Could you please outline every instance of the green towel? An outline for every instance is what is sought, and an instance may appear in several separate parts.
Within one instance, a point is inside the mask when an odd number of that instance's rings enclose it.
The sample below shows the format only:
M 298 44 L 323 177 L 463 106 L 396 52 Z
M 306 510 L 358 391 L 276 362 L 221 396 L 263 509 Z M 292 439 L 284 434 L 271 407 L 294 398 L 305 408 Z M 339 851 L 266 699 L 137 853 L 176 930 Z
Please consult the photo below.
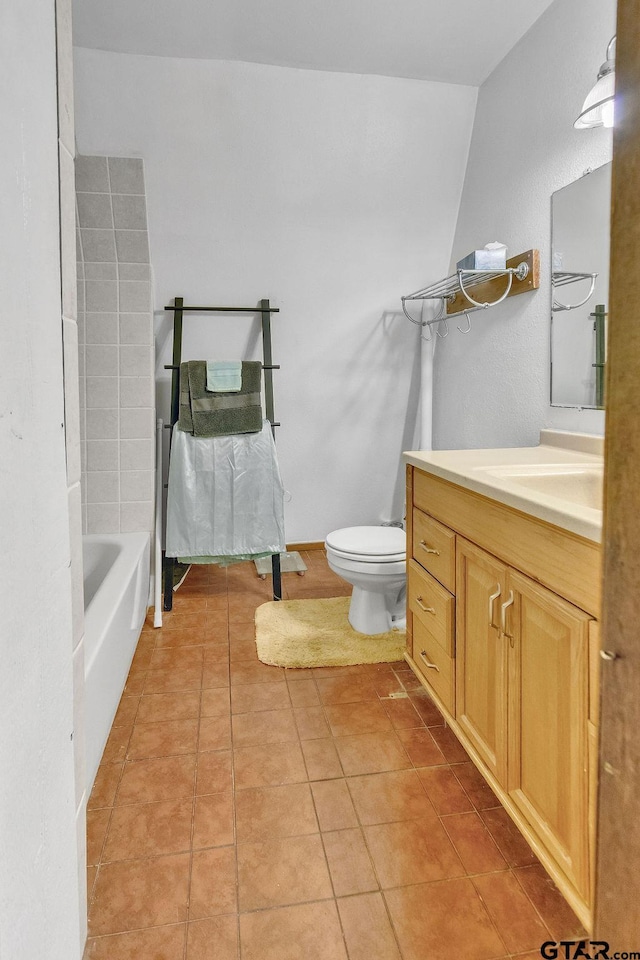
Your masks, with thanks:
M 189 361 L 180 365 L 180 413 L 177 428 L 198 437 L 211 437 L 256 432 L 261 431 L 263 424 L 260 392 L 261 386 L 261 363 L 257 361 L 242 361 L 242 386 L 240 392 L 211 392 L 206 389 L 207 361 Z

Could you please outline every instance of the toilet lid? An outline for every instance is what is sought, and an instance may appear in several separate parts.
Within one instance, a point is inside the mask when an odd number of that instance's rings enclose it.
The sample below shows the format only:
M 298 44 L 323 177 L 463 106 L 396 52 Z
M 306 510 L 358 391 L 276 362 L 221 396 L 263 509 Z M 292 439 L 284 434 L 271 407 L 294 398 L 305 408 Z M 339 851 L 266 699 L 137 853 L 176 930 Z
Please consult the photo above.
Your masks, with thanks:
M 349 555 L 355 558 L 380 558 L 388 562 L 404 560 L 406 556 L 406 540 L 404 530 L 396 527 L 368 526 L 357 526 L 336 530 L 329 534 L 326 539 L 327 546 L 343 555 Z

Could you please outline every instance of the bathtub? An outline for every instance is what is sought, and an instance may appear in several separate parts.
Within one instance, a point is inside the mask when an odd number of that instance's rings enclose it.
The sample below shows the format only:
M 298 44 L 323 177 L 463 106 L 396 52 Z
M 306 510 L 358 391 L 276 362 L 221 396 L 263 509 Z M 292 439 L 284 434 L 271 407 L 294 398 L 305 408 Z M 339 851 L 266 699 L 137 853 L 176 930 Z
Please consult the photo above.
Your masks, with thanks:
M 84 590 L 85 594 L 85 729 L 87 793 L 91 790 L 122 692 L 145 618 L 149 592 L 150 538 L 148 532 L 122 534 L 96 534 L 83 537 Z

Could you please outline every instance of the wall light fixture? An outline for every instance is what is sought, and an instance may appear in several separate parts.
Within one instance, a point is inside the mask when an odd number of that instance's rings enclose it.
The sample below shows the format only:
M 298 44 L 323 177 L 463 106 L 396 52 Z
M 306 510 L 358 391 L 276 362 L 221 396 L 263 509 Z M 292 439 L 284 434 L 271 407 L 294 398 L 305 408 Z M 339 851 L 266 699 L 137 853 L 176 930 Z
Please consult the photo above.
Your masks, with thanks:
M 573 124 L 575 129 L 588 129 L 601 126 L 609 128 L 613 126 L 614 120 L 615 70 L 615 46 L 616 36 L 614 35 L 607 46 L 605 62 L 600 67 L 596 82 L 585 99 L 581 112 Z

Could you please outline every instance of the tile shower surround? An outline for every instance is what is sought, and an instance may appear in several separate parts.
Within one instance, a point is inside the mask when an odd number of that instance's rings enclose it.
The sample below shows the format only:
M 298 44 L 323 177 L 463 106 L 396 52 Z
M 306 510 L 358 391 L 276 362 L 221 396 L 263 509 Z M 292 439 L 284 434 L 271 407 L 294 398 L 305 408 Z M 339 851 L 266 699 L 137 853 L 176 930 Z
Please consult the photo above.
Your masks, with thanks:
M 83 528 L 86 533 L 152 531 L 153 522 L 155 417 L 154 412 L 154 353 L 150 271 L 143 161 L 137 158 L 77 157 L 76 176 L 78 275 L 78 307 L 82 457 Z
M 271 582 L 258 580 L 253 563 L 228 568 L 193 566 L 158 630 L 147 619 L 88 805 L 89 938 L 84 960 L 480 960 L 539 960 L 542 941 L 578 938 L 586 934 L 406 663 L 290 670 L 265 665 L 257 661 L 253 619 L 256 606 L 270 599 Z M 285 599 L 347 594 L 351 588 L 328 568 L 323 550 L 306 551 L 307 576 L 283 575 Z

